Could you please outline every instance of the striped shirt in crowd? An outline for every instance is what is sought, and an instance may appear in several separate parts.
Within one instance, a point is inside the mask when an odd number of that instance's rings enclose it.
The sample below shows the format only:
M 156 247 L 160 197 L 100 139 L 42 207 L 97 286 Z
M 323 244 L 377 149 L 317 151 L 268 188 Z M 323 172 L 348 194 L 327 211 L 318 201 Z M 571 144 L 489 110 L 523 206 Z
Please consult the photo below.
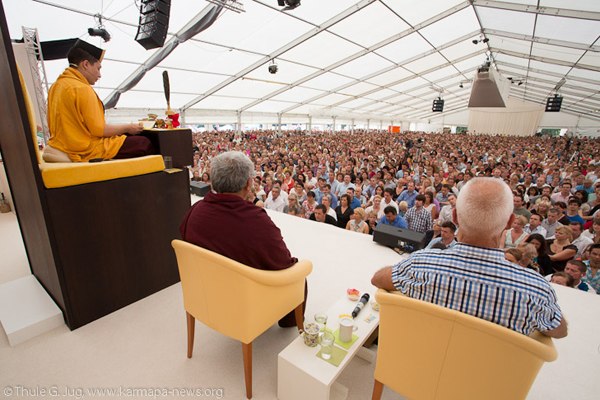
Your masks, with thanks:
M 466 313 L 503 326 L 527 335 L 536 330 L 545 331 L 557 328 L 562 320 L 562 315 L 554 291 L 546 280 L 536 272 L 506 261 L 502 250 L 478 247 L 458 242 L 453 248 L 444 250 L 435 249 L 418 251 L 392 268 L 392 280 L 396 289 L 408 296 Z

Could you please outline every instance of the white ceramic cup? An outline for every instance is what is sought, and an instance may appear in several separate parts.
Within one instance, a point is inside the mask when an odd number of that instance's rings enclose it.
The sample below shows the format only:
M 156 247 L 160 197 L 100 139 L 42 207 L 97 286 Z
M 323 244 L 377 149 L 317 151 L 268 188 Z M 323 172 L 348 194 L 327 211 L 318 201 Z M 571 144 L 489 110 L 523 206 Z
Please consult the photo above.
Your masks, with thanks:
M 349 342 L 352 340 L 352 336 L 353 332 L 357 329 L 352 318 L 345 317 L 340 320 L 339 327 L 339 335 L 340 341 L 345 342 Z

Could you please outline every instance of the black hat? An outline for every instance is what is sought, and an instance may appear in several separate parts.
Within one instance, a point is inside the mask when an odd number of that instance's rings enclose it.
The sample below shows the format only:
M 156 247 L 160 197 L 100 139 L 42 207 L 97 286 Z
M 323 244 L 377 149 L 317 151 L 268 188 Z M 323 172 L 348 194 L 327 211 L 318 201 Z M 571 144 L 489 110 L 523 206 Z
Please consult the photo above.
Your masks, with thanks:
M 78 39 L 73 46 L 69 51 L 69 53 L 76 49 L 81 49 L 88 53 L 99 61 L 103 61 L 102 60 L 104 56 L 105 50 L 97 47 L 85 41 Z

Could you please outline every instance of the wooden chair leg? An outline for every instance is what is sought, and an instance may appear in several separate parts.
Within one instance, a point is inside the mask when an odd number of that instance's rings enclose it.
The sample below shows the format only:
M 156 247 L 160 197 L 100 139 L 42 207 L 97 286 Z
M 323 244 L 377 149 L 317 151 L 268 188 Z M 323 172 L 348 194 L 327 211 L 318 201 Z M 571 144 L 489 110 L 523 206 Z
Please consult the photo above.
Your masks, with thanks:
M 195 319 L 192 315 L 187 312 L 186 311 L 187 327 L 187 357 L 190 358 L 192 357 L 194 341 L 195 325 Z
M 295 310 L 295 318 L 298 331 L 301 332 L 303 331 L 304 315 L 304 311 L 303 309 L 304 303 L 303 301 Z
M 382 395 L 384 384 L 376 380 L 374 382 L 374 386 L 372 396 L 372 400 L 380 400 Z
M 242 343 L 243 356 L 246 394 L 247 399 L 252 399 L 252 342 L 248 343 L 249 344 Z

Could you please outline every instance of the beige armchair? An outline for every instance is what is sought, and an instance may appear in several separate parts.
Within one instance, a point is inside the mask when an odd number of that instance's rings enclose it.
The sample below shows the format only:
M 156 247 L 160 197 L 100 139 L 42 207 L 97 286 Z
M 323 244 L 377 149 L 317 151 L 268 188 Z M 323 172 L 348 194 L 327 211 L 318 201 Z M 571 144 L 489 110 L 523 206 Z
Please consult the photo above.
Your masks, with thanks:
M 297 327 L 302 327 L 305 280 L 312 270 L 312 263 L 304 259 L 287 269 L 278 271 L 268 271 L 252 268 L 208 250 L 180 240 L 173 240 L 172 245 L 176 254 L 180 275 L 187 318 L 188 346 L 187 355 L 190 359 L 193 351 L 195 319 L 215 330 L 242 343 L 247 398 L 252 398 L 252 341 L 289 312 L 295 310 Z
M 375 382 L 372 399 L 381 399 L 384 384 L 409 399 L 502 400 L 525 399 L 543 363 L 556 360 L 557 354 L 551 339 L 539 333 L 529 337 L 498 325 L 463 313 L 394 293 L 379 290 L 375 295 L 380 307 L 379 345 L 375 373 Z

